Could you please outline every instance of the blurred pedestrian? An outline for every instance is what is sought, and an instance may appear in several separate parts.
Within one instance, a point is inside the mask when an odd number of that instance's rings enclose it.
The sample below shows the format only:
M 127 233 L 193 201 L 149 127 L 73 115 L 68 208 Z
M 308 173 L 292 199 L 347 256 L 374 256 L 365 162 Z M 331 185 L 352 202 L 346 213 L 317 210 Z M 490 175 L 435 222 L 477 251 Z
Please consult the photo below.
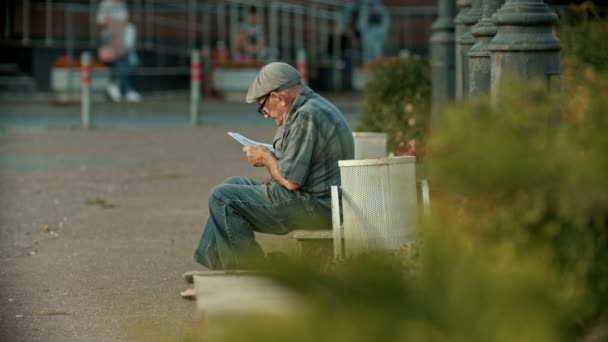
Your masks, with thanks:
M 363 56 L 363 63 L 366 64 L 384 55 L 384 47 L 390 20 L 389 13 L 381 0 L 355 0 L 353 5 L 357 14 L 356 19 L 356 32 L 360 33 Z
M 130 86 L 129 75 L 138 64 L 135 47 L 136 39 L 136 30 L 134 25 L 130 22 L 130 18 L 127 6 L 124 0 L 101 0 L 97 15 L 97 24 L 100 30 L 101 44 L 98 51 L 100 60 L 111 67 L 111 83 L 106 87 L 106 92 L 112 101 L 118 102 L 124 99 L 129 102 L 141 102 L 141 95 Z
M 256 61 L 262 61 L 265 59 L 266 49 L 263 24 L 260 21 L 256 6 L 250 6 L 247 17 L 240 23 L 236 38 L 238 54 L 238 61 L 246 63 Z

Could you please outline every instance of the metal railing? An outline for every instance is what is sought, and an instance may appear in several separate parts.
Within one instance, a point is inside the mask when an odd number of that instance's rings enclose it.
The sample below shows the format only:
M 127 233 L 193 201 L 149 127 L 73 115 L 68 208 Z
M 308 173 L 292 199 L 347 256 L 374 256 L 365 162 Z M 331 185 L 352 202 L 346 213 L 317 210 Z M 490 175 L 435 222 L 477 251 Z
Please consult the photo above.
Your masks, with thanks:
M 182 56 L 185 64 L 172 67 L 149 67 L 139 68 L 137 74 L 152 75 L 188 73 L 187 63 L 190 50 L 203 47 L 210 50 L 225 49 L 226 54 L 234 58 L 238 56 L 235 38 L 239 23 L 246 14 L 250 6 L 256 6 L 259 19 L 264 27 L 270 59 L 278 59 L 293 63 L 298 49 L 305 49 L 309 58 L 309 66 L 313 71 L 322 66 L 341 68 L 342 51 L 340 35 L 343 1 L 236 0 L 214 1 L 181 0 L 129 0 L 131 17 L 138 30 L 138 49 L 162 55 Z M 3 41 L 26 46 L 64 48 L 66 56 L 74 58 L 76 50 L 95 49 L 97 42 L 96 12 L 100 0 L 74 0 L 70 1 L 52 0 L 7 0 L 1 5 L 5 19 Z M 437 11 L 435 7 L 394 7 L 390 9 L 391 21 L 387 42 L 388 54 L 395 54 L 404 49 L 411 50 L 426 49 L 432 23 Z

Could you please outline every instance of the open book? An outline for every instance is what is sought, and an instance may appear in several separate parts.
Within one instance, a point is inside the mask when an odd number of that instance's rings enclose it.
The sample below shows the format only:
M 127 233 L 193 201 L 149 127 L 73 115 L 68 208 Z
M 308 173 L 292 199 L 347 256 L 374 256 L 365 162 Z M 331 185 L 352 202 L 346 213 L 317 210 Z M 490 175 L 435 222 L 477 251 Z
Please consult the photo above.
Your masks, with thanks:
M 263 143 L 257 142 L 245 137 L 241 134 L 232 132 L 228 132 L 228 134 L 240 143 L 245 146 L 257 145 L 261 145 L 268 149 L 270 151 L 274 153 L 274 149 L 272 145 Z

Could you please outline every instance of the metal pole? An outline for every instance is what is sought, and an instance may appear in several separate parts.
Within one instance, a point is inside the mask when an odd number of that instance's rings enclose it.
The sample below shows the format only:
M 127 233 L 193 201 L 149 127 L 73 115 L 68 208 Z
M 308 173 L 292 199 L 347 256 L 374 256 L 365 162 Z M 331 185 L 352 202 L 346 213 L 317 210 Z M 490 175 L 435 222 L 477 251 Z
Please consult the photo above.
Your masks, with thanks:
M 425 218 L 429 218 L 431 213 L 430 198 L 429 183 L 427 179 L 423 179 L 422 181 L 421 179 L 421 188 L 423 207 L 423 214 Z
M 306 50 L 303 49 L 303 48 L 299 48 L 297 54 L 297 59 L 296 66 L 302 80 L 302 81 L 305 85 L 308 84 L 307 60 Z
M 466 28 L 464 23 L 464 19 L 471 7 L 471 0 L 458 0 L 457 4 L 460 10 L 454 20 L 455 28 L 455 99 L 462 99 L 464 94 L 463 85 L 463 78 L 464 70 L 462 56 L 462 37 Z
M 72 61 L 74 56 L 73 49 L 74 44 L 73 39 L 74 39 L 73 32 L 72 17 L 72 13 L 71 9 L 68 5 L 65 12 L 66 14 L 65 26 L 66 32 L 66 54 L 69 60 Z
M 191 74 L 191 92 L 190 96 L 191 100 L 190 109 L 190 113 L 191 125 L 195 127 L 199 124 L 200 98 L 201 69 L 200 60 L 200 50 L 194 49 L 191 53 L 191 66 L 190 70 Z
M 333 243 L 334 259 L 338 260 L 342 259 L 343 254 L 342 237 L 342 231 L 340 219 L 340 209 L 339 192 L 337 186 L 331 186 L 332 220 Z
M 10 9 L 9 1 L 5 1 L 5 21 L 4 32 L 4 36 L 6 39 L 10 38 L 11 28 L 11 13 Z
M 337 91 L 342 89 L 342 70 L 344 66 L 343 63 L 341 53 L 341 46 L 339 30 L 336 28 L 341 27 L 341 13 L 336 12 L 334 16 L 333 44 L 334 48 L 334 90 Z
M 277 8 L 275 3 L 271 3 L 270 7 L 269 26 L 270 31 L 269 36 L 269 45 L 271 49 L 271 60 L 275 60 L 279 58 L 278 49 L 278 29 L 277 12 Z
M 430 39 L 431 49 L 432 83 L 432 109 L 431 113 L 436 118 L 439 114 L 441 107 L 454 98 L 455 85 L 454 84 L 455 43 L 453 18 L 455 13 L 455 3 L 451 0 L 440 0 L 439 6 L 439 17 L 432 26 L 432 35 Z
M 229 31 L 230 39 L 227 40 L 230 42 L 230 47 L 231 55 L 233 60 L 239 60 L 240 57 L 238 52 L 236 39 L 233 39 L 237 36 L 238 28 L 238 24 L 239 8 L 236 3 L 230 3 L 229 12 Z
M 147 0 L 146 3 L 146 38 L 147 36 L 146 46 L 149 50 L 153 48 L 153 21 L 154 19 L 153 0 Z
M 468 59 L 468 53 L 470 49 L 475 43 L 475 39 L 471 33 L 472 27 L 482 18 L 482 0 L 472 0 L 472 6 L 463 20 L 465 27 L 465 31 L 461 38 L 462 70 L 462 94 L 464 98 L 469 95 L 469 85 L 470 73 Z
M 304 46 L 304 42 L 303 21 L 303 14 L 301 13 L 296 12 L 294 13 L 295 19 L 295 35 L 296 47 L 301 50 Z
M 205 47 L 210 48 L 211 44 L 211 5 L 205 4 L 204 3 L 203 11 L 204 11 L 203 15 L 204 27 L 203 44 L 201 44 Z
M 46 46 L 51 46 L 53 38 L 52 37 L 52 32 L 53 28 L 52 23 L 52 0 L 48 0 L 46 1 L 45 12 L 46 36 L 45 42 Z
M 224 4 L 216 4 L 217 12 L 217 31 L 219 39 L 217 43 L 218 50 L 222 49 L 221 53 L 222 55 L 220 58 L 221 62 L 225 62 L 225 56 L 226 38 L 225 9 Z
M 91 57 L 89 52 L 86 51 L 81 54 L 81 85 L 82 89 L 81 112 L 82 126 L 86 129 L 90 129 L 90 118 L 91 102 L 90 93 L 91 71 Z
M 330 58 L 328 48 L 331 42 L 331 38 L 328 33 L 328 23 L 330 19 L 327 19 L 323 17 L 320 17 L 319 29 L 319 33 L 321 44 L 321 54 L 320 52 L 322 62 L 324 67 L 326 67 L 328 62 Z
M 26 46 L 29 42 L 30 14 L 30 1 L 28 0 L 23 0 L 23 30 L 22 44 Z
M 261 27 L 265 27 L 265 17 L 264 15 L 265 13 L 263 5 L 260 3 L 258 3 L 256 11 L 257 11 L 258 23 Z M 267 51 L 263 51 L 262 49 L 257 49 L 256 60 L 261 61 L 268 57 L 268 55 Z M 266 39 L 264 36 L 264 40 L 263 44 L 265 45 L 266 43 Z
M 204 45 L 202 48 L 202 61 L 204 65 L 203 72 L 204 78 L 205 76 L 205 81 L 203 85 L 203 92 L 205 96 L 209 95 L 211 92 L 212 85 L 211 78 L 211 72 L 210 53 L 210 49 L 209 45 Z
M 317 21 L 316 19 L 317 15 L 317 5 L 312 4 L 308 13 L 308 26 L 307 30 L 309 34 L 308 46 L 307 49 L 312 57 L 318 56 L 317 51 L 317 29 L 316 25 Z M 316 72 L 317 62 L 316 58 L 310 58 L 310 66 L 313 74 L 312 77 L 316 77 Z
M 280 56 L 281 59 L 288 62 L 292 59 L 290 48 L 291 46 L 289 40 L 290 40 L 289 33 L 290 29 L 289 24 L 289 15 L 288 8 L 283 7 L 281 10 L 281 46 L 282 50 Z
M 496 26 L 491 18 L 494 13 L 504 2 L 504 0 L 483 0 L 483 13 L 482 18 L 472 29 L 472 34 L 476 39 L 476 43 L 470 50 L 468 55 L 469 59 L 469 69 L 470 73 L 469 86 L 469 94 L 473 96 L 489 93 L 491 82 L 491 54 L 488 48 L 488 44 L 497 31 Z
M 196 34 L 195 30 L 196 26 L 196 0 L 188 0 L 188 14 L 187 18 L 188 22 L 188 46 L 190 50 L 194 49 L 196 45 Z
M 89 44 L 93 49 L 96 45 L 97 36 L 96 32 L 97 30 L 95 9 L 96 7 L 96 0 L 90 0 L 89 5 L 89 36 L 90 40 Z
M 488 45 L 488 49 L 491 53 L 491 91 L 492 99 L 495 103 L 500 97 L 500 85 L 506 79 L 517 77 L 524 80 L 536 78 L 545 80 L 552 90 L 559 90 L 560 60 L 560 43 L 557 37 L 552 33 L 552 25 L 556 23 L 558 19 L 557 15 L 541 0 L 508 0 L 492 17 L 497 26 L 497 32 Z

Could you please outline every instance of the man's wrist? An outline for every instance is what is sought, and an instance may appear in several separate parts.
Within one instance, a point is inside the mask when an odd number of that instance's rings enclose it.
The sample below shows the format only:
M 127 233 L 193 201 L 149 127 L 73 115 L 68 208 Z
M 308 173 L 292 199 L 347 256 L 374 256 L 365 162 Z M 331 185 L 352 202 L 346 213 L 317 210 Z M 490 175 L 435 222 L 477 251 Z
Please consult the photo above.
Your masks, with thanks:
M 264 162 L 265 166 L 269 167 L 274 164 L 274 162 L 277 160 L 274 156 L 269 150 L 265 155 L 264 160 Z

